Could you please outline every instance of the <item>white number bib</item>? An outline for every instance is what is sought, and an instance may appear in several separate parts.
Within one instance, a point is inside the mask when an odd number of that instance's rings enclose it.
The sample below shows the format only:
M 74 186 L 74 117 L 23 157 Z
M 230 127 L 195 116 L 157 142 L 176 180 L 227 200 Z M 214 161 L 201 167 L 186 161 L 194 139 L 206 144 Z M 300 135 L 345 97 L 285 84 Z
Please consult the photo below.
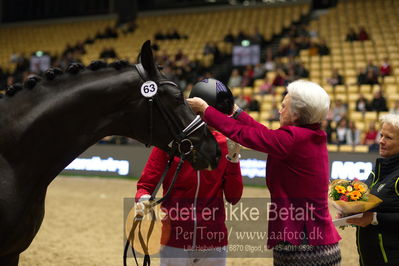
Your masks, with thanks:
M 146 82 L 142 84 L 141 89 L 141 94 L 145 97 L 149 98 L 154 96 L 157 92 L 158 88 L 156 83 L 153 81 L 146 81 Z

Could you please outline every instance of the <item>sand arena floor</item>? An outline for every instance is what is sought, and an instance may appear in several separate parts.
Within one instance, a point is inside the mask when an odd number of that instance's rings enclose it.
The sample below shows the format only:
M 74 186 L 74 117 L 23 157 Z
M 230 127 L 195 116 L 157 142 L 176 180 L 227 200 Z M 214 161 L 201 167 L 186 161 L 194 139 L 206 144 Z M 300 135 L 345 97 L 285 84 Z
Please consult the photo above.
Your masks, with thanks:
M 67 266 L 76 265 L 87 266 L 122 265 L 123 244 L 123 198 L 134 196 L 136 189 L 136 182 L 128 180 L 97 178 L 63 177 L 57 177 L 49 187 L 46 200 L 46 212 L 44 221 L 38 234 L 29 248 L 21 254 L 20 265 L 29 266 Z M 342 265 L 358 265 L 358 258 L 355 241 L 355 228 L 348 228 L 338 231 L 343 239 L 340 243 L 343 258 Z M 227 265 L 272 265 L 272 259 L 256 258 L 233 259 L 229 258 Z M 269 197 L 268 190 L 263 188 L 244 187 L 244 197 Z M 154 260 L 152 265 L 158 265 L 159 261 Z M 127 264 L 134 265 L 132 259 Z

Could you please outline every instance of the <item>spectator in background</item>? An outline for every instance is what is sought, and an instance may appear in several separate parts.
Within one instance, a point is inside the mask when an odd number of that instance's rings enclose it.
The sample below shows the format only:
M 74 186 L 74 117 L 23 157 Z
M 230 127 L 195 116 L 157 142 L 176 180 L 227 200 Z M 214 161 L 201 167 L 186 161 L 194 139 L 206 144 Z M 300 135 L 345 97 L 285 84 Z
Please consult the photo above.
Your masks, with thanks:
M 298 77 L 300 76 L 297 76 L 293 67 L 290 67 L 288 70 L 288 74 L 286 76 L 285 81 L 285 85 L 290 83 L 300 78 Z
M 235 99 L 235 104 L 242 109 L 245 110 L 248 108 L 248 102 L 244 96 L 242 95 L 238 95 Z
M 280 41 L 276 54 L 277 57 L 283 57 L 287 55 L 288 45 L 281 42 Z
M 364 138 L 362 142 L 363 145 L 369 145 L 367 146 L 373 145 L 377 143 L 377 140 L 378 132 L 376 128 L 376 124 L 373 120 L 373 122 L 370 122 L 369 125 L 368 129 L 365 134 Z
M 26 71 L 29 71 L 30 67 L 30 61 L 27 56 L 23 53 L 22 52 L 17 61 L 15 69 L 12 75 L 13 75 L 15 79 L 20 80 L 21 76 L 22 78 L 22 73 Z M 15 82 L 17 82 L 16 80 Z
M 240 30 L 236 38 L 236 44 L 241 45 L 242 41 L 245 40 L 249 40 L 249 37 L 247 33 L 246 33 L 242 30 Z
M 160 30 L 156 32 L 154 36 L 155 40 L 165 40 L 166 38 L 165 34 L 161 31 L 163 30 Z
M 175 62 L 178 62 L 183 59 L 184 55 L 183 50 L 181 49 L 179 49 L 175 55 Z
M 286 54 L 287 56 L 291 56 L 295 57 L 299 55 L 299 50 L 295 43 L 295 42 L 292 41 L 288 46 L 287 52 Z
M 84 42 L 79 41 L 75 44 L 74 48 L 74 52 L 79 55 L 82 55 L 86 54 L 86 49 L 85 51 L 84 44 L 85 46 Z
M 296 29 L 297 35 L 297 37 L 311 37 L 311 35 L 307 27 L 309 25 L 304 24 L 300 24 Z
M 250 37 L 251 43 L 260 45 L 262 48 L 265 43 L 265 40 L 263 34 L 261 33 L 260 32 L 258 28 L 256 26 L 254 29 L 254 33 L 250 35 Z
M 277 73 L 274 79 L 272 84 L 274 85 L 272 86 L 284 86 L 286 83 L 286 78 L 287 76 L 283 69 L 279 68 L 278 70 L 277 68 Z
M 330 50 L 326 43 L 324 39 L 321 39 L 318 44 L 317 47 L 318 45 L 318 52 L 320 56 L 322 56 L 329 55 L 330 54 Z
M 181 88 L 181 89 L 186 88 L 187 84 L 187 79 L 185 77 L 184 73 L 183 68 L 177 67 L 179 68 L 174 69 L 175 83 Z
M 378 74 L 376 74 L 376 72 L 371 69 L 368 69 L 366 73 L 365 74 L 365 78 L 364 83 L 361 84 L 367 84 L 372 85 L 379 84 L 378 79 Z
M 378 66 L 374 64 L 372 60 L 369 60 L 367 65 L 365 69 L 365 72 L 368 72 L 370 69 L 374 74 L 374 75 L 378 77 L 379 73 L 379 68 Z
M 242 76 L 242 87 L 251 86 L 252 86 L 253 82 L 254 75 L 254 71 L 252 65 L 247 65 Z
M 389 113 L 399 115 L 399 100 L 396 100 L 393 107 L 390 108 Z
M 260 111 L 260 105 L 258 100 L 254 98 L 250 100 L 248 107 L 249 111 L 258 112 Z
M 242 77 L 238 69 L 233 69 L 230 77 L 228 82 L 228 86 L 229 88 L 240 87 L 242 83 Z
M 296 41 L 298 49 L 301 50 L 309 49 L 311 41 L 310 37 L 303 36 L 299 36 L 301 37 L 298 37 Z
M 349 123 L 346 138 L 346 144 L 351 145 L 359 145 L 360 143 L 360 135 L 361 133 L 359 129 L 357 129 L 355 121 L 349 121 Z
M 311 42 L 309 48 L 309 55 L 312 56 L 319 55 L 319 48 L 315 42 Z
M 117 58 L 118 57 L 115 50 L 113 50 L 115 49 L 111 47 L 107 47 L 103 49 L 99 56 L 100 56 L 101 60 L 102 59 Z
M 160 64 L 164 66 L 166 65 L 170 65 L 171 63 L 171 59 L 169 54 L 168 54 L 167 50 L 163 50 L 161 54 L 158 56 L 159 62 Z
M 265 74 L 265 70 L 262 64 L 260 63 L 259 63 L 255 65 L 254 70 L 254 76 L 253 78 L 254 80 L 263 78 L 263 77 Z
M 309 34 L 309 38 L 317 38 L 319 37 L 319 33 L 318 33 L 317 29 L 312 29 L 308 31 Z
M 172 27 L 166 35 L 166 38 L 172 40 L 176 39 L 177 40 L 182 38 L 182 36 L 178 33 L 177 29 L 173 28 Z
M 65 48 L 64 49 L 63 53 L 61 54 L 64 56 L 65 56 L 73 52 L 73 48 L 71 44 L 69 43 L 67 43 Z
M 18 52 L 17 54 L 14 50 L 13 52 L 10 56 L 10 63 L 16 64 L 20 60 L 20 56 Z
M 358 38 L 359 41 L 365 41 L 370 39 L 369 35 L 365 28 L 362 26 L 359 31 Z
M 288 63 L 283 63 L 282 61 L 279 63 L 282 63 L 282 67 L 286 73 L 287 73 L 290 68 L 291 68 L 296 72 L 294 73 L 298 73 L 299 69 L 299 65 L 296 59 L 297 58 L 293 56 L 289 56 L 288 59 Z
M 276 57 L 275 60 L 275 66 L 276 72 L 278 69 L 282 69 L 285 73 L 287 67 L 285 63 L 283 61 L 281 57 Z
M 360 93 L 359 97 L 356 101 L 356 108 L 355 106 L 356 111 L 364 113 L 369 110 L 369 103 L 367 98 L 365 98 L 364 94 Z
M 343 100 L 337 99 L 335 102 L 335 104 L 332 110 L 333 116 L 333 121 L 337 121 L 336 122 L 340 121 L 345 117 L 347 113 L 347 109 L 348 109 L 346 105 L 341 101 Z
M 270 122 L 277 121 L 281 120 L 280 119 L 280 112 L 277 104 L 276 101 L 273 101 L 272 103 L 272 107 L 271 112 L 270 110 L 271 115 L 269 119 Z
M 353 28 L 349 28 L 348 32 L 346 36 L 346 41 L 353 42 L 353 41 L 357 41 L 358 39 L 358 35 Z
M 209 41 L 205 44 L 203 54 L 206 55 L 212 54 L 213 55 L 214 61 L 215 63 L 219 63 L 221 58 L 221 53 L 215 42 Z
M 122 30 L 124 34 L 125 35 L 129 33 L 130 33 L 134 32 L 137 28 L 138 27 L 135 20 L 132 20 L 128 22 L 124 25 L 120 25 L 120 27 Z
M 382 91 L 379 91 L 375 92 L 374 96 L 370 104 L 370 110 L 372 111 L 383 112 L 388 111 L 388 109 L 386 104 L 386 100 L 384 96 L 382 95 Z
M 264 64 L 264 68 L 267 72 L 272 71 L 274 71 L 276 68 L 276 64 L 273 57 L 273 52 L 271 48 L 269 46 L 266 51 L 266 59 Z
M 207 41 L 203 49 L 203 54 L 206 55 L 213 54 L 215 49 L 215 47 L 212 41 L 208 41 L 208 43 Z
M 288 34 L 289 38 L 294 39 L 300 36 L 298 36 L 298 31 L 297 26 L 298 25 L 292 24 L 290 27 L 289 33 Z
M 16 80 L 14 76 L 12 75 L 8 75 L 6 83 L 6 87 L 13 85 L 15 82 L 16 84 Z
M 1 65 L 0 68 L 0 91 L 2 91 L 6 89 L 7 87 L 7 79 L 9 75 L 9 73 L 5 71 L 1 68 Z
M 270 82 L 266 72 L 264 75 L 263 83 L 260 85 L 259 90 L 261 95 L 269 94 L 273 94 L 274 93 L 273 88 L 274 88 L 272 83 Z
M 85 40 L 82 42 L 86 45 L 87 44 L 93 44 L 95 41 L 95 37 L 89 36 L 87 36 Z
M 344 83 L 344 80 L 342 75 L 339 73 L 338 69 L 334 68 L 331 77 L 327 79 L 327 83 L 332 86 L 341 85 L 345 84 Z
M 299 62 L 299 63 L 295 65 L 295 69 L 294 70 L 296 75 L 302 78 L 307 78 L 309 77 L 309 73 L 308 69 L 305 68 L 307 67 L 305 67 L 303 62 Z
M 114 38 L 114 39 L 118 38 L 118 34 L 115 27 L 107 26 L 105 30 L 105 34 L 104 32 L 105 38 Z
M 165 65 L 162 70 L 163 75 L 168 79 L 174 81 L 175 83 L 177 82 L 175 77 L 174 72 L 171 66 L 169 65 Z
M 348 124 L 346 118 L 342 118 L 338 123 L 338 124 L 335 130 L 336 138 L 336 142 L 338 145 L 342 145 L 347 144 L 347 135 L 349 131 L 348 126 Z
M 95 39 L 105 39 L 106 37 L 104 33 L 99 30 L 99 31 L 96 32 Z
M 230 28 L 227 34 L 226 34 L 224 38 L 224 42 L 225 42 L 229 43 L 234 44 L 236 39 Z
M 391 75 L 392 70 L 391 66 L 389 62 L 389 59 L 386 57 L 385 57 L 381 66 L 380 67 L 380 73 L 382 77 L 388 76 Z
M 151 45 L 152 50 L 156 52 L 160 50 L 160 48 L 158 44 L 154 41 Z
M 332 138 L 334 130 L 333 129 L 331 126 L 331 120 L 328 120 L 326 119 L 322 121 L 321 125 L 321 129 L 326 132 L 327 136 L 327 142 L 328 144 L 332 144 L 333 143 L 333 139 Z
M 357 79 L 357 85 L 367 84 L 366 81 L 366 74 L 363 68 L 359 68 L 358 70 Z

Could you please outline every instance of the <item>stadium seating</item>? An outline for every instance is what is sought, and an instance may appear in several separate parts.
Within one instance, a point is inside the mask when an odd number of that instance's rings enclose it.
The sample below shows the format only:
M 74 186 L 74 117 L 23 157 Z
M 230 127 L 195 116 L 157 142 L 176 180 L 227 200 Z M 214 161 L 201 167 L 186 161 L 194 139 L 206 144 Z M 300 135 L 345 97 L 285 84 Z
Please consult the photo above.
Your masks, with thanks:
M 331 54 L 326 56 L 310 55 L 309 50 L 301 50 L 298 58 L 310 72 L 309 79 L 321 84 L 330 96 L 333 102 L 339 99 L 348 105 L 348 118 L 356 122 L 357 127 L 364 132 L 370 122 L 375 121 L 384 113 L 368 112 L 362 113 L 356 111 L 356 101 L 361 93 L 370 101 L 376 91 L 382 90 L 390 108 L 399 98 L 399 31 L 397 27 L 399 20 L 397 13 L 399 9 L 399 1 L 383 0 L 349 0 L 339 2 L 336 7 L 331 8 L 317 19 L 311 21 L 308 30 L 317 34 L 313 41 L 325 40 Z M 158 56 L 165 52 L 172 57 L 181 50 L 191 60 L 197 60 L 205 66 L 211 66 L 213 62 L 213 54 L 204 55 L 203 50 L 207 42 L 214 42 L 223 53 L 231 55 L 232 45 L 223 41 L 224 36 L 230 32 L 237 34 L 240 30 L 250 33 L 257 27 L 268 41 L 310 12 L 310 4 L 292 4 L 292 5 L 234 8 L 219 10 L 160 15 L 140 15 L 136 21 L 137 27 L 134 32 L 124 33 L 118 28 L 119 37 L 115 39 L 102 39 L 85 46 L 87 53 L 80 58 L 85 65 L 99 57 L 100 52 L 106 47 L 113 47 L 120 58 L 135 61 L 141 44 L 148 39 L 154 40 L 155 33 L 176 28 L 180 34 L 189 37 L 176 40 L 156 40 L 159 47 Z M 57 23 L 49 25 L 7 26 L 0 28 L 0 36 L 7 36 L 0 39 L 0 66 L 11 71 L 16 67 L 10 63 L 10 56 L 15 53 L 24 53 L 28 55 L 38 50 L 46 51 L 52 54 L 61 54 L 66 45 L 84 41 L 87 37 L 93 37 L 100 31 L 115 24 L 115 19 L 96 19 L 98 20 L 61 23 Z M 285 87 L 277 86 L 272 95 L 259 95 L 263 79 L 254 80 L 253 86 L 237 87 L 231 88 L 234 96 L 242 95 L 257 99 L 261 105 L 260 112 L 249 112 L 253 117 L 265 125 L 274 129 L 279 127 L 278 121 L 269 122 L 273 102 L 280 104 Z M 389 58 L 393 71 L 392 75 L 380 79 L 380 85 L 357 85 L 357 76 L 360 69 L 365 67 L 370 61 L 379 66 L 384 58 Z M 350 42 L 344 41 L 349 28 L 359 29 L 364 25 L 370 36 L 370 40 Z M 367 146 L 343 146 L 329 145 L 329 151 L 344 151 L 367 152 Z M 336 68 L 344 77 L 345 85 L 331 86 L 326 82 Z M 268 80 L 273 80 L 277 72 L 267 72 Z M 289 62 L 288 57 L 282 57 L 281 62 Z M 282 38 L 281 43 L 288 42 L 288 38 Z

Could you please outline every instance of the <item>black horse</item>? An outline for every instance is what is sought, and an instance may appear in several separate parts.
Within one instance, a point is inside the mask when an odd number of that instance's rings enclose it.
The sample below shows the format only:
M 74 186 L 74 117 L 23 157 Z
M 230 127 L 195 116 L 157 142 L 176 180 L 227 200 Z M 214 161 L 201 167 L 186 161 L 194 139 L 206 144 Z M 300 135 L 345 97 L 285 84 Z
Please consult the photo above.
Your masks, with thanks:
M 27 79 L 23 86 L 13 86 L 8 89 L 5 96 L 0 99 L 0 260 L 0 265 L 17 265 L 20 253 L 28 247 L 37 233 L 44 217 L 44 204 L 47 187 L 62 170 L 81 153 L 104 137 L 110 135 L 120 135 L 135 139 L 143 143 L 157 146 L 167 151 L 171 149 L 187 153 L 186 159 L 192 162 L 193 168 L 202 169 L 209 167 L 215 168 L 220 154 L 216 141 L 206 127 L 194 123 L 195 128 L 184 130 L 196 117 L 184 100 L 181 92 L 174 83 L 166 80 L 155 65 L 149 40 L 141 48 L 140 65 L 131 65 L 123 61 L 118 61 L 108 65 L 100 61 L 95 61 L 86 68 L 79 64 L 71 64 L 64 73 L 60 70 L 55 68 L 48 70 L 42 78 L 36 76 Z M 146 98 L 145 93 L 151 92 L 158 88 L 155 96 Z M 184 150 L 178 145 L 186 142 Z

